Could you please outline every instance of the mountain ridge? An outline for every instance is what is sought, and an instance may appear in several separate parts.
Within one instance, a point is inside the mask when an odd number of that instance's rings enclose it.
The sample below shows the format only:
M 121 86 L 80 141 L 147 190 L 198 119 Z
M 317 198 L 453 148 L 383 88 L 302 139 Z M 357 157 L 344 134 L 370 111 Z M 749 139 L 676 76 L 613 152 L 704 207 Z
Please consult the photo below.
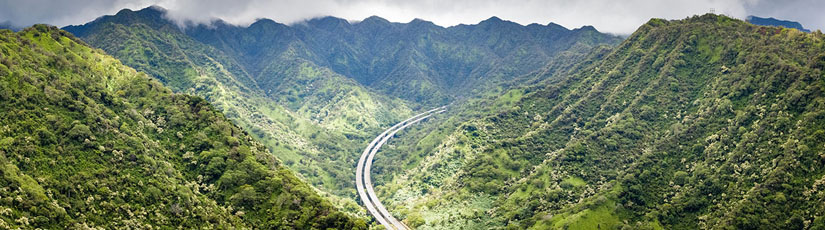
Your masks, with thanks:
M 772 19 L 768 26 L 716 14 L 695 15 L 681 20 L 650 19 L 626 38 L 602 33 L 591 26 L 569 29 L 555 23 L 523 25 L 494 16 L 469 25 L 441 26 L 419 18 L 400 24 L 374 15 L 359 22 L 328 16 L 287 24 L 264 18 L 247 25 L 234 25 L 217 18 L 205 24 L 169 20 L 163 9 L 154 6 L 136 11 L 127 9 L 63 30 L 40 24 L 16 33 L 0 29 L 0 121 L 0 228 L 203 228 L 364 229 L 378 226 L 358 202 L 353 178 L 359 154 L 375 135 L 408 116 L 438 105 L 450 108 L 430 121 L 408 128 L 381 147 L 370 169 L 375 193 L 393 217 L 416 229 L 825 229 L 825 55 L 825 36 L 821 31 L 805 32 L 802 24 Z
M 780 26 L 788 28 L 792 28 L 797 29 L 803 32 L 812 32 L 809 30 L 804 28 L 802 24 L 798 22 L 794 21 L 777 19 L 772 17 L 766 18 L 759 17 L 757 16 L 751 15 L 747 17 L 746 21 L 752 23 L 756 25 L 769 26 Z
M 266 70 L 288 73 L 290 77 L 257 79 L 246 67 L 240 64 L 244 60 L 192 39 L 167 20 L 156 23 L 158 14 L 148 19 L 141 16 L 153 14 L 124 11 L 120 17 L 132 16 L 136 18 L 123 19 L 111 16 L 103 17 L 88 25 L 68 28 L 73 31 L 80 31 L 80 38 L 120 59 L 125 64 L 147 73 L 169 86 L 176 92 L 196 95 L 204 97 L 240 126 L 248 130 L 274 154 L 283 160 L 287 166 L 320 190 L 339 207 L 352 214 L 363 215 L 351 195 L 347 177 L 352 177 L 347 166 L 354 156 L 350 156 L 350 151 L 356 151 L 367 138 L 370 130 L 406 115 L 408 109 L 401 101 L 376 94 L 358 85 L 352 80 L 335 74 L 301 60 L 282 60 L 282 68 Z M 261 21 L 257 27 L 278 27 L 277 23 Z
M 405 146 L 386 154 L 417 155 L 422 160 L 378 184 L 377 190 L 391 211 L 422 228 L 441 228 L 564 229 L 628 228 L 632 229 L 763 228 L 789 229 L 818 228 L 825 226 L 825 194 L 817 190 L 825 177 L 822 133 L 824 97 L 825 37 L 820 33 L 804 33 L 797 30 L 753 25 L 737 19 L 709 14 L 681 20 L 651 19 L 617 47 L 597 51 L 572 68 L 542 73 L 545 83 L 512 89 L 478 107 L 464 108 L 469 119 L 459 124 L 444 124 L 409 136 L 428 140 L 411 139 L 397 145 Z M 475 111 L 492 111 L 480 115 Z
M 210 27 L 217 26 L 230 26 L 246 28 L 260 21 L 269 21 L 289 26 L 293 26 L 308 23 L 312 21 L 325 20 L 330 20 L 342 22 L 346 22 L 346 24 L 355 25 L 364 22 L 385 22 L 388 24 L 410 24 L 417 23 L 431 24 L 445 29 L 458 26 L 468 26 L 477 25 L 486 22 L 502 22 L 516 24 L 522 26 L 526 26 L 534 24 L 542 26 L 554 26 L 565 27 L 550 21 L 546 24 L 536 23 L 532 23 L 525 25 L 495 16 L 482 20 L 474 24 L 460 24 L 448 26 L 442 26 L 420 18 L 415 18 L 407 22 L 394 22 L 377 15 L 373 15 L 360 20 L 350 20 L 334 16 L 323 16 L 313 17 L 287 24 L 278 22 L 269 18 L 258 18 L 246 26 L 233 24 L 225 21 L 219 18 L 215 18 L 207 23 L 181 24 L 175 23 L 174 19 L 170 19 L 163 17 L 159 17 L 164 20 L 180 26 L 181 31 L 191 27 L 204 26 Z M 130 14 L 135 14 L 145 16 L 158 16 L 166 14 L 168 11 L 160 6 L 155 5 L 136 10 L 128 8 L 122 9 L 113 15 L 105 15 L 88 22 L 81 24 L 64 26 L 63 28 L 74 28 L 103 19 L 116 18 L 119 16 L 124 16 Z M 585 25 L 573 29 L 591 28 L 596 29 L 591 25 Z
M 348 228 L 366 229 L 365 221 L 340 212 L 308 185 L 284 167 L 280 160 L 246 132 L 231 122 L 213 106 L 200 97 L 174 93 L 150 76 L 136 71 L 98 49 L 91 48 L 68 32 L 45 25 L 36 25 L 16 33 L 0 29 L 0 126 L 0 182 L 2 189 L 0 228 L 46 229 L 65 228 L 252 228 Z
M 620 38 L 602 34 L 589 25 L 570 30 L 552 23 L 526 26 L 492 17 L 477 24 L 443 27 L 421 19 L 415 19 L 407 23 L 390 22 L 377 16 L 371 16 L 362 21 L 354 22 L 331 16 L 323 16 L 288 25 L 276 22 L 270 19 L 259 19 L 246 27 L 226 24 L 219 20 L 209 24 L 189 25 L 178 30 L 206 44 L 212 45 L 228 54 L 243 59 L 239 61 L 252 76 L 258 75 L 271 64 L 269 60 L 286 54 L 288 58 L 302 58 L 356 80 L 363 85 L 395 97 L 432 104 L 444 103 L 459 92 L 469 92 L 483 78 L 491 76 L 498 78 L 525 74 L 545 63 L 560 51 L 573 46 L 571 42 L 580 42 L 585 46 L 595 46 L 599 44 L 615 44 Z M 496 70 L 474 63 L 455 62 L 467 58 L 441 49 L 453 49 L 461 55 L 468 54 L 470 59 L 492 55 L 487 60 L 479 60 L 508 68 Z M 159 20 L 166 20 L 169 25 L 175 24 L 162 17 L 163 11 L 154 6 L 131 13 L 141 17 L 154 15 L 152 19 L 144 19 L 154 24 Z M 519 40 L 506 41 L 507 36 L 489 37 L 483 32 L 474 30 L 506 31 Z M 507 49 L 539 51 L 531 56 L 516 56 Z M 79 25 L 64 28 L 83 37 L 85 32 Z M 493 47 L 490 39 L 506 39 L 499 42 L 513 43 L 507 46 Z M 439 42 L 439 47 L 422 46 L 421 42 Z M 534 63 L 520 63 L 518 67 L 510 59 L 528 60 Z M 480 43 L 472 44 L 462 44 L 458 42 L 469 39 Z M 97 24 L 101 23 L 111 16 L 103 16 Z M 234 37 L 247 39 L 242 43 Z M 421 41 L 421 39 L 438 39 L 433 41 Z M 505 71 L 510 73 L 498 73 L 494 71 Z M 378 66 L 398 66 L 390 68 Z
M 338 207 L 357 215 L 365 215 L 365 211 L 356 204 L 352 181 L 355 160 L 360 149 L 369 139 L 370 135 L 430 104 L 440 104 L 458 98 L 489 93 L 488 89 L 499 90 L 502 83 L 517 85 L 530 79 L 520 79 L 518 75 L 538 70 L 552 60 L 572 60 L 596 46 L 615 44 L 619 38 L 588 29 L 568 30 L 555 24 L 524 26 L 506 22 L 445 28 L 420 20 L 409 23 L 392 23 L 376 17 L 356 23 L 349 23 L 340 18 L 326 17 L 292 25 L 282 24 L 269 19 L 261 19 L 246 27 L 231 25 L 216 19 L 212 25 L 191 25 L 183 28 L 164 18 L 158 9 L 148 8 L 138 11 L 124 10 L 117 16 L 105 16 L 84 25 L 65 27 L 88 43 L 100 48 L 122 60 L 124 64 L 149 73 L 178 92 L 203 96 L 240 125 L 249 130 L 292 169 L 331 198 Z M 468 40 L 475 44 L 462 44 Z

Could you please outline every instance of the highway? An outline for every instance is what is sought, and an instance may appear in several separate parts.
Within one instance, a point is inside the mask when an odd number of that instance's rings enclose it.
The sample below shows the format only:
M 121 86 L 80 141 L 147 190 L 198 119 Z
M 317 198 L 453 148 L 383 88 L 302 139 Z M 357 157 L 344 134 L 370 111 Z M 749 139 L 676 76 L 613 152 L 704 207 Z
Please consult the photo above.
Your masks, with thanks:
M 359 160 L 356 170 L 356 187 L 359 195 L 364 205 L 370 213 L 379 223 L 389 229 L 397 229 L 401 230 L 410 229 L 405 224 L 399 221 L 390 214 L 382 203 L 379 201 L 372 184 L 370 172 L 374 157 L 382 145 L 384 144 L 398 132 L 409 126 L 427 118 L 435 114 L 446 111 L 446 106 L 442 106 L 416 115 L 396 124 L 389 128 L 379 135 L 366 147 Z

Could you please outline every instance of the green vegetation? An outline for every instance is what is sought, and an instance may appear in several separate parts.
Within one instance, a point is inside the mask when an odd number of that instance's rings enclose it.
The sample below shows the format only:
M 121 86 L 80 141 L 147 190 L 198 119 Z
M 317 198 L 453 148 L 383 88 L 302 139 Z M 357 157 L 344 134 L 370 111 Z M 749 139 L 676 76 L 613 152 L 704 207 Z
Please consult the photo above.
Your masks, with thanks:
M 609 199 L 602 195 L 588 198 L 588 200 L 583 203 L 565 210 L 558 211 L 555 215 L 547 215 L 542 217 L 542 220 L 532 227 L 534 229 L 579 229 L 583 230 L 592 229 L 616 229 L 621 227 L 622 223 L 617 215 L 620 207 L 617 206 L 615 199 L 616 194 L 621 191 L 619 187 L 614 187 L 613 191 L 608 192 Z
M 563 188 L 567 188 L 578 187 L 586 185 L 586 182 L 580 178 L 579 177 L 571 176 L 566 179 L 563 180 L 560 184 L 561 187 Z
M 541 25 L 535 24 L 524 26 L 494 17 L 473 25 L 462 25 L 445 28 L 423 20 L 414 20 L 408 23 L 392 23 L 379 17 L 371 17 L 356 23 L 333 17 L 323 17 L 292 25 L 285 25 L 266 19 L 259 20 L 247 27 L 233 26 L 220 21 L 207 25 L 195 25 L 184 32 L 197 40 L 223 51 L 239 60 L 265 90 L 282 80 L 272 76 L 293 76 L 278 70 L 297 63 L 308 62 L 352 79 L 369 88 L 383 94 L 430 106 L 439 106 L 450 102 L 457 98 L 483 93 L 523 75 L 540 69 L 552 60 L 589 52 L 591 48 L 600 45 L 613 45 L 620 42 L 620 38 L 598 32 L 592 27 L 584 27 L 570 30 L 555 24 Z
M 251 74 L 250 67 L 239 64 L 240 57 L 232 57 L 217 49 L 193 39 L 184 33 L 173 23 L 162 18 L 162 11 L 150 8 L 139 11 L 124 10 L 113 16 L 106 16 L 82 26 L 66 27 L 91 45 L 102 49 L 120 60 L 126 65 L 147 73 L 169 86 L 175 92 L 191 94 L 203 97 L 261 142 L 290 168 L 318 188 L 339 207 L 353 214 L 365 215 L 365 211 L 355 203 L 354 166 L 361 150 L 382 126 L 399 120 L 412 113 L 404 101 L 379 95 L 364 88 L 355 81 L 303 60 L 285 57 L 272 59 L 273 66 L 265 68 L 266 73 Z
M 287 166 L 320 190 L 340 208 L 355 215 L 367 215 L 355 201 L 354 170 L 356 161 L 366 144 L 386 127 L 411 115 L 413 110 L 427 109 L 459 97 L 481 95 L 491 91 L 506 91 L 512 86 L 534 79 L 535 75 L 520 78 L 523 74 L 538 70 L 551 60 L 561 66 L 578 59 L 599 44 L 617 44 L 620 38 L 600 33 L 591 27 L 569 30 L 555 24 L 523 26 L 493 18 L 477 25 L 445 28 L 419 20 L 406 24 L 397 24 L 375 17 L 353 24 L 341 19 L 329 17 L 310 20 L 306 24 L 286 25 L 262 18 L 248 27 L 234 26 L 218 21 L 211 25 L 191 25 L 183 30 L 163 17 L 164 9 L 147 8 L 139 11 L 123 10 L 112 16 L 105 16 L 84 25 L 64 28 L 91 45 L 102 49 L 120 60 L 126 65 L 147 73 L 169 87 L 175 92 L 201 96 L 259 140 Z M 517 90 L 501 102 L 511 106 L 525 93 Z M 397 161 L 414 162 L 421 159 L 420 154 L 393 156 Z M 396 164 L 379 167 L 379 175 L 402 167 Z M 439 135 L 432 135 L 426 140 L 436 146 L 441 141 Z
M 199 97 L 173 93 L 156 80 L 122 64 L 102 51 L 90 48 L 67 32 L 42 24 L 17 33 L 0 29 L 0 158 L 0 229 L 31 228 L 54 229 L 111 228 L 217 228 L 366 229 L 366 223 L 341 212 L 281 164 L 275 155 L 240 128 L 234 125 L 206 101 Z M 186 81 L 181 81 L 175 87 L 184 86 Z
M 422 20 L 393 24 L 375 16 L 354 24 L 329 16 L 290 26 L 263 19 L 245 28 L 219 22 L 182 29 L 163 18 L 161 9 L 149 8 L 139 11 L 126 10 L 68 30 L 103 51 L 90 49 L 66 32 L 40 25 L 15 34 L 1 29 L 0 60 L 0 208 L 0 228 L 160 227 L 273 228 L 367 228 L 367 223 L 348 214 L 367 215 L 356 203 L 352 171 L 361 149 L 378 131 L 422 108 L 454 101 L 448 112 L 432 117 L 438 121 L 410 127 L 381 150 L 373 169 L 377 193 L 395 215 L 417 229 L 825 229 L 825 35 L 791 29 L 757 26 L 723 16 L 706 15 L 675 21 L 653 19 L 616 47 L 619 38 L 599 33 L 591 27 L 569 30 L 553 24 L 520 26 L 494 17 L 478 24 L 443 28 Z M 289 167 L 321 190 L 319 194 L 285 168 Z
M 423 219 L 420 229 L 455 229 L 455 222 L 486 228 L 657 229 L 816 229 L 825 227 L 825 194 L 822 190 L 825 172 L 825 43 L 823 33 L 803 33 L 799 30 L 757 26 L 723 16 L 705 15 L 677 21 L 652 19 L 616 48 L 599 48 L 573 65 L 549 66 L 528 79 L 543 79 L 540 84 L 499 92 L 499 96 L 464 103 L 446 123 L 413 130 L 399 141 L 404 145 L 384 155 L 411 155 L 417 159 L 404 165 L 405 170 L 392 170 L 379 188 L 379 194 L 388 199 L 390 208 L 401 214 L 418 213 Z M 445 211 L 457 206 L 478 211 L 464 202 L 481 196 L 488 197 L 484 217 L 460 216 L 445 222 L 439 220 L 452 217 Z

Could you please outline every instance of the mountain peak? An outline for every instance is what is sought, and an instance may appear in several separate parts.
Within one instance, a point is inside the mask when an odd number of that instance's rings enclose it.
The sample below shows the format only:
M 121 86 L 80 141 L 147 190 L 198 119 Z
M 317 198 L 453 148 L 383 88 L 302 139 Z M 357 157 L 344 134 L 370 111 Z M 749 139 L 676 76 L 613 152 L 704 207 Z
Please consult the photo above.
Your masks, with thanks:
M 428 27 L 439 27 L 439 26 L 430 21 L 424 20 L 419 18 L 415 18 L 406 25 L 411 26 L 415 28 Z
M 425 19 L 416 18 L 414 19 L 413 20 L 408 23 L 410 24 L 435 24 L 430 21 L 424 20 Z
M 750 23 L 755 25 L 768 26 L 779 26 L 787 28 L 792 28 L 797 29 L 804 32 L 810 32 L 810 30 L 804 28 L 802 24 L 798 22 L 794 21 L 785 20 L 777 19 L 772 17 L 764 18 L 756 16 L 751 15 L 747 17 L 746 21 Z
M 592 31 L 598 31 L 591 25 L 586 25 L 579 28 L 579 30 Z
M 144 15 L 154 15 L 161 16 L 167 12 L 168 11 L 164 8 L 156 5 L 151 5 L 153 6 L 146 7 L 142 9 L 135 11 L 128 8 L 121 9 L 121 10 L 117 12 L 114 16 L 125 17 L 135 14 Z
M 391 23 L 388 20 L 378 16 L 374 15 L 369 17 L 368 17 L 361 21 L 360 23 L 366 23 L 373 24 L 382 23 L 380 24 Z
M 338 26 L 343 25 L 349 25 L 349 23 L 346 19 L 330 16 L 324 16 L 326 17 L 315 18 L 308 20 L 307 23 L 308 24 L 312 26 L 318 27 L 329 28 Z
M 16 26 L 10 21 L 7 20 L 7 21 L 0 22 L 0 29 L 8 29 L 13 31 L 17 31 L 21 30 L 21 28 Z
M 652 18 L 642 26 L 645 27 L 658 27 L 675 24 L 705 23 L 712 25 L 720 25 L 723 23 L 740 23 L 744 24 L 745 22 L 739 19 L 728 17 L 728 16 L 709 13 L 702 15 L 695 15 L 691 17 L 685 19 L 677 20 L 670 20 L 658 18 Z
M 493 16 L 489 18 L 481 22 L 503 22 L 503 20 L 496 16 Z
M 132 13 L 136 12 L 128 8 L 125 8 L 120 10 L 114 15 L 117 16 L 122 16 L 127 15 L 131 13 Z
M 550 22 L 545 26 L 553 28 L 561 28 L 567 30 L 567 28 L 561 25 L 551 22 Z
M 354 24 L 353 24 L 356 28 L 365 29 L 369 31 L 373 31 L 373 33 L 375 33 L 382 30 L 386 30 L 389 28 L 393 27 L 393 23 L 383 18 L 376 16 L 371 16 L 363 20 Z
M 151 12 L 162 13 L 166 13 L 167 11 L 167 9 L 157 5 L 151 5 L 140 10 L 137 12 Z
M 521 25 L 517 23 L 512 21 L 506 20 L 504 20 L 496 16 L 493 16 L 481 22 L 480 21 L 478 25 L 506 25 L 504 24 L 516 25 L 520 26 Z
M 249 28 L 264 27 L 273 27 L 281 25 L 284 26 L 286 25 L 284 25 L 275 21 L 271 19 L 265 18 L 258 18 L 254 23 L 250 24 Z
M 177 28 L 173 22 L 164 17 L 167 11 L 163 8 L 159 6 L 154 5 L 136 11 L 126 8 L 119 11 L 114 15 L 110 15 L 102 16 L 90 22 L 80 25 L 71 25 L 61 28 L 78 36 L 83 37 L 88 30 L 109 22 L 127 25 L 138 24 L 144 24 L 150 27 L 157 28 Z

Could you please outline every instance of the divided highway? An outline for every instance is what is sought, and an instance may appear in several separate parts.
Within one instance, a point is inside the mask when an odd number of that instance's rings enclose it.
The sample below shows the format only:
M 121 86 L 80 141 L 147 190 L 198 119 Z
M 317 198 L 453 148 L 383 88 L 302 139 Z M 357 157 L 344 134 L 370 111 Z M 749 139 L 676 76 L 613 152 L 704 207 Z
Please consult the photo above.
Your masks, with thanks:
M 405 120 L 389 128 L 375 138 L 367 147 L 362 154 L 357 165 L 356 174 L 356 185 L 359 196 L 370 214 L 375 217 L 377 221 L 388 229 L 394 229 L 405 230 L 410 228 L 399 221 L 391 215 L 380 201 L 374 191 L 371 179 L 370 172 L 374 156 L 380 148 L 385 143 L 398 132 L 409 126 L 427 118 L 435 114 L 446 111 L 446 106 L 442 106 L 416 115 Z

